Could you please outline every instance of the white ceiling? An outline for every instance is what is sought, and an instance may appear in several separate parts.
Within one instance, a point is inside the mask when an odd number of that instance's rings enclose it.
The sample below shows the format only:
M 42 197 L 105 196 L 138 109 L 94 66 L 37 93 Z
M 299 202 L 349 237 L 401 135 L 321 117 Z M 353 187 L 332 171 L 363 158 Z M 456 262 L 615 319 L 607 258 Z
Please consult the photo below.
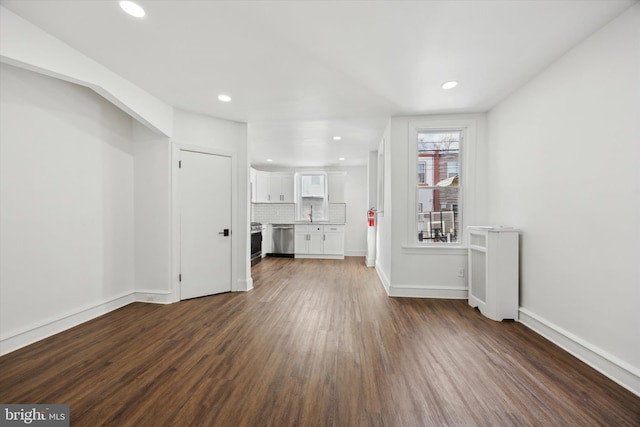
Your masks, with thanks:
M 558 57 L 636 2 L 632 0 L 545 0 L 404 1 L 276 1 L 138 0 L 148 13 L 141 21 L 124 14 L 115 0 L 1 0 L 1 4 L 176 108 L 248 123 L 251 164 L 266 165 L 266 158 L 273 158 L 272 166 L 317 166 L 365 164 L 370 150 L 375 150 L 390 116 L 399 115 L 485 111 L 553 62 Z M 459 86 L 447 92 L 439 88 L 446 80 L 459 80 Z M 216 99 L 221 92 L 231 95 L 234 101 L 223 104 Z M 333 141 L 333 135 L 342 135 L 342 141 Z

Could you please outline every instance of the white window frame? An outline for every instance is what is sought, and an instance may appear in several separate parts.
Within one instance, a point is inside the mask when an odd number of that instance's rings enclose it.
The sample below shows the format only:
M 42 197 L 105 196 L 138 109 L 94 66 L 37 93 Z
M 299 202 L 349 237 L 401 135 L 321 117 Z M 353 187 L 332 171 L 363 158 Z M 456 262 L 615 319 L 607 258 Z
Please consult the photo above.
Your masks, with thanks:
M 467 183 L 469 185 L 470 166 L 468 161 L 475 153 L 477 127 L 476 119 L 438 119 L 409 122 L 407 149 L 407 199 L 408 203 L 406 223 L 406 243 L 402 246 L 409 249 L 423 249 L 427 250 L 440 249 L 460 249 L 466 246 L 466 229 L 468 216 L 465 211 L 469 208 Z M 458 167 L 460 174 L 459 189 L 458 226 L 458 241 L 454 243 L 436 242 L 418 242 L 417 225 L 417 173 L 418 153 L 417 144 L 419 132 L 451 131 L 460 130 L 463 134 L 463 142 L 459 152 Z
M 329 216 L 328 199 L 328 174 L 323 171 L 307 171 L 303 172 L 298 172 L 294 175 L 295 177 L 297 191 L 296 192 L 296 221 L 309 221 L 310 219 L 304 210 L 304 206 L 302 192 L 302 176 L 322 176 L 324 181 L 323 187 L 324 188 L 322 197 L 317 197 L 318 199 L 322 199 L 323 212 L 321 217 L 314 215 L 314 221 L 327 221 Z

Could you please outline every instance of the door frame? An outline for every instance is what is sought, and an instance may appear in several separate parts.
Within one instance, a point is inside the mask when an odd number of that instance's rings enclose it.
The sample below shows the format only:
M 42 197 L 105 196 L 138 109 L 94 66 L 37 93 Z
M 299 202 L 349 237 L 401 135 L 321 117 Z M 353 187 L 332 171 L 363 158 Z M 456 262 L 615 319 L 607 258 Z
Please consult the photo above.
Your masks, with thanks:
M 180 302 L 180 296 L 181 284 L 179 278 L 181 264 L 180 255 L 180 216 L 178 176 L 178 165 L 181 150 L 230 158 L 231 164 L 231 249 L 231 273 L 231 291 L 237 291 L 238 273 L 238 261 L 235 249 L 239 247 L 239 238 L 242 233 L 234 232 L 237 227 L 238 210 L 237 181 L 237 155 L 233 152 L 172 141 L 171 154 L 171 211 L 172 215 L 171 224 L 171 261 L 172 302 Z

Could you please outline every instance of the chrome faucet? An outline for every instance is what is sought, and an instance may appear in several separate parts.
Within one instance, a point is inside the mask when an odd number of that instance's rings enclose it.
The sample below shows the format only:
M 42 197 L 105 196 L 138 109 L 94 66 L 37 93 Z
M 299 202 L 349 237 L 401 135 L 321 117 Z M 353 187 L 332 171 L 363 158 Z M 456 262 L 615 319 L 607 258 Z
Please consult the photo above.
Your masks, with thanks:
M 310 219 L 310 222 L 313 222 L 313 207 L 314 206 L 310 205 L 310 211 L 308 215 Z

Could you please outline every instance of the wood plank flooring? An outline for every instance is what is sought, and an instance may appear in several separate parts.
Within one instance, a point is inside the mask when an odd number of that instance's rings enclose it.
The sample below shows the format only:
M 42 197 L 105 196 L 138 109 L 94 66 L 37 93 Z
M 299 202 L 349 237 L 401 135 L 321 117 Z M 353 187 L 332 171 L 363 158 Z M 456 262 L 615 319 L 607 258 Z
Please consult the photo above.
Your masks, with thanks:
M 518 323 L 489 321 L 461 300 L 388 298 L 373 269 L 365 268 L 363 258 L 354 257 L 342 261 L 269 258 L 252 268 L 255 289 L 247 293 L 231 293 L 185 301 L 170 305 L 133 304 L 0 358 L 0 403 L 70 403 L 72 426 L 541 426 L 640 426 L 640 399 Z

